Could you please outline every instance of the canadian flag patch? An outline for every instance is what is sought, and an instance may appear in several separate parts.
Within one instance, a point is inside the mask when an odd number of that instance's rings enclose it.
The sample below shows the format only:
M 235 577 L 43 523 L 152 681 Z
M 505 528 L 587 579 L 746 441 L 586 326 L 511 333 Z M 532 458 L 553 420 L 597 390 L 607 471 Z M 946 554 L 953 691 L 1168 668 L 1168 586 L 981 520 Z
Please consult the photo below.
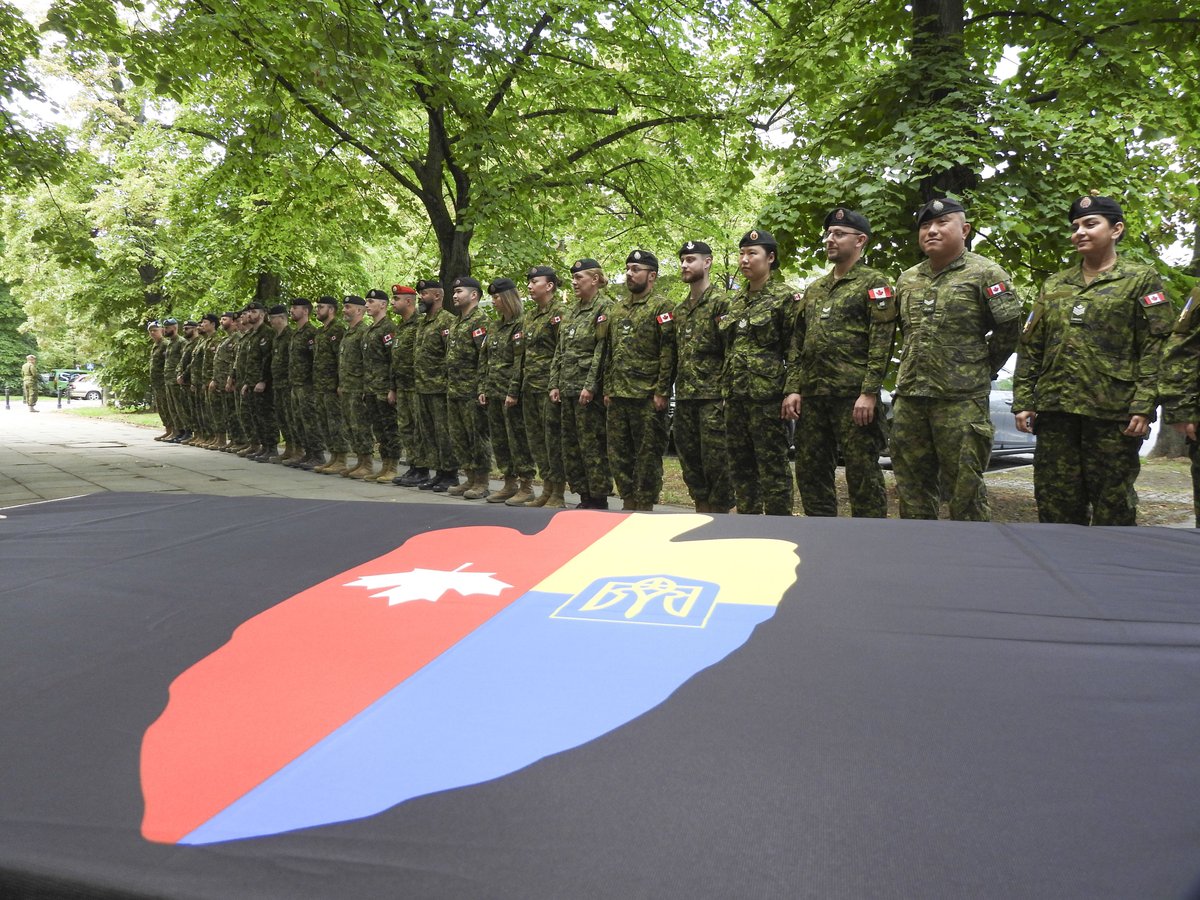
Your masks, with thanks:
M 664 312 L 656 317 L 656 321 L 661 325 L 667 324 L 673 321 L 674 317 L 672 313 L 668 312 Z
M 868 294 L 870 299 L 874 300 L 889 299 L 893 296 L 893 292 L 891 288 L 887 286 L 880 287 L 869 289 Z
M 478 338 L 483 336 L 487 334 L 486 329 L 481 327 L 474 330 L 471 332 L 473 338 Z
M 384 346 L 390 346 L 393 341 L 393 335 L 389 333 L 385 333 L 382 337 L 382 342 Z
M 523 332 L 517 330 L 512 336 L 511 340 L 514 342 L 519 342 L 523 337 Z
M 1009 290 L 1008 284 L 1001 282 L 988 286 L 986 292 L 988 297 L 994 297 Z
M 1166 303 L 1167 299 L 1164 292 L 1158 291 L 1142 297 L 1140 301 L 1144 306 L 1148 307 Z
M 551 324 L 556 325 L 560 323 L 562 319 L 561 316 L 553 316 L 550 321 Z
M 602 313 L 596 317 L 595 322 L 597 324 L 604 323 L 607 319 L 607 315 Z
M 450 332 L 450 328 L 446 328 L 441 331 L 441 336 L 445 337 L 449 336 Z

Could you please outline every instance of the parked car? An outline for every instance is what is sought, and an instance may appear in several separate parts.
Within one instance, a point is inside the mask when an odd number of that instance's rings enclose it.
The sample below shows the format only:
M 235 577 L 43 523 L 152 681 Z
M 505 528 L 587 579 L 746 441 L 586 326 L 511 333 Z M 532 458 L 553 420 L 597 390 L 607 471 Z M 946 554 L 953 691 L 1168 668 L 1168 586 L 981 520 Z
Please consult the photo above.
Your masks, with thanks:
M 78 376 L 89 374 L 86 370 L 76 369 L 56 369 L 50 372 L 42 373 L 41 378 L 42 382 L 41 387 L 42 393 L 53 396 L 60 391 L 65 395 L 72 380 Z
M 90 373 L 77 376 L 69 385 L 69 397 L 73 399 L 100 400 L 103 395 L 103 389 L 96 379 L 95 375 Z

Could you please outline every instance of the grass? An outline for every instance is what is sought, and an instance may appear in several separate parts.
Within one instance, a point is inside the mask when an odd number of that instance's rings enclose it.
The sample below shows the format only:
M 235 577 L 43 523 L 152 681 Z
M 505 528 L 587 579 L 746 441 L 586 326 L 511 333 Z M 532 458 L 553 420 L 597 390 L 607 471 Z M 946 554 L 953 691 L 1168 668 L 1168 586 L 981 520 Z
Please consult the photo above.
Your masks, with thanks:
M 162 429 L 162 421 L 157 413 L 149 412 L 130 412 L 107 406 L 94 406 L 82 407 L 63 408 L 70 415 L 90 418 L 105 419 L 143 427 L 156 428 Z

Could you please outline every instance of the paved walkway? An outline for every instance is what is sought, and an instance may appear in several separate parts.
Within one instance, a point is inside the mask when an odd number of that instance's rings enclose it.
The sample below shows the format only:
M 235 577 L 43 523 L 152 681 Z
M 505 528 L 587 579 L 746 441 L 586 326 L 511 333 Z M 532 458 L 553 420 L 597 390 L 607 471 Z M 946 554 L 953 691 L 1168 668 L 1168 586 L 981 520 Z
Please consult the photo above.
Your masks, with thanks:
M 435 502 L 495 508 L 498 515 L 513 511 L 502 504 L 469 501 L 391 485 L 378 485 L 245 460 L 230 454 L 156 442 L 152 438 L 162 431 L 108 420 L 83 417 L 55 408 L 53 398 L 39 405 L 38 413 L 30 413 L 18 400 L 8 411 L 0 405 L 0 508 L 107 491 L 138 492 L 176 492 L 230 496 L 268 496 L 309 499 L 358 500 L 402 503 Z M 97 406 L 98 402 L 74 402 L 74 406 Z M 576 497 L 567 494 L 568 503 L 578 502 Z M 610 504 L 619 508 L 620 501 L 610 499 Z

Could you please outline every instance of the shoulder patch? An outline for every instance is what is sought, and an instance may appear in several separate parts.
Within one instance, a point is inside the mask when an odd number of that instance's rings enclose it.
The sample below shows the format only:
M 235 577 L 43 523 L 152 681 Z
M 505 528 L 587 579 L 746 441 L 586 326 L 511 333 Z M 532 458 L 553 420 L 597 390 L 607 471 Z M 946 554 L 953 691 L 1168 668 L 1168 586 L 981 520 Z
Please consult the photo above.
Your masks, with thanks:
M 664 325 L 673 321 L 675 316 L 670 312 L 665 312 L 655 317 L 659 325 Z
M 444 337 L 448 336 L 450 333 L 450 329 L 448 328 L 444 328 L 446 329 L 442 329 L 440 333 Z
M 1141 303 L 1145 307 L 1150 307 L 1160 305 L 1167 302 L 1167 298 L 1164 292 L 1158 291 L 1139 298 Z
M 868 294 L 869 298 L 873 300 L 885 300 L 893 297 L 893 291 L 891 287 L 887 286 L 883 286 L 869 289 Z
M 989 298 L 997 296 L 1010 290 L 1010 286 L 1004 282 L 999 282 L 986 287 L 986 293 Z
M 389 333 L 385 333 L 382 337 L 382 342 L 384 346 L 390 346 L 393 341 L 393 334 Z
M 553 316 L 550 320 L 550 324 L 555 325 L 559 324 L 562 320 L 562 316 Z
M 596 317 L 595 321 L 596 325 L 604 322 L 607 321 L 607 314 L 601 313 Z
M 511 341 L 517 342 L 521 341 L 524 335 L 522 331 L 517 331 L 512 334 Z

